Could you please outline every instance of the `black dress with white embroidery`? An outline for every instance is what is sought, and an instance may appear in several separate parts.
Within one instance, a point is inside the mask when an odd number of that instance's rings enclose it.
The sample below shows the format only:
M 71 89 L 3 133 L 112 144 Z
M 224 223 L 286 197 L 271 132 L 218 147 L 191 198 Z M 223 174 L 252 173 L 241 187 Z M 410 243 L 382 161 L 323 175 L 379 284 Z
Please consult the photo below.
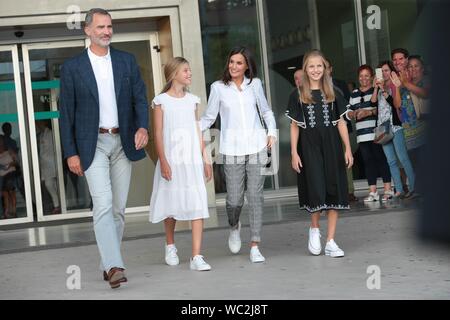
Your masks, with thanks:
M 337 126 L 337 121 L 346 121 L 340 118 L 347 112 L 345 100 L 337 91 L 334 103 L 326 103 L 320 90 L 312 90 L 312 97 L 316 103 L 309 105 L 300 102 L 297 95 L 292 95 L 285 115 L 300 127 L 300 134 L 297 148 L 303 167 L 297 177 L 299 203 L 300 209 L 305 209 L 311 213 L 332 209 L 349 209 L 348 198 L 348 190 L 344 151 Z

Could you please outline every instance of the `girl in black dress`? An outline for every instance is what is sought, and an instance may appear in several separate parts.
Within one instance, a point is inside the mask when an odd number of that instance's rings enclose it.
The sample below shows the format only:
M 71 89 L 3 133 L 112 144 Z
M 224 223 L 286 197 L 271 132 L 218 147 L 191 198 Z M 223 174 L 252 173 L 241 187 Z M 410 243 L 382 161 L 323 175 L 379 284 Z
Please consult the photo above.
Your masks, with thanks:
M 326 68 L 325 57 L 320 51 L 314 50 L 305 54 L 303 61 L 303 85 L 299 90 L 299 100 L 291 101 L 286 112 L 286 116 L 291 119 L 291 145 L 292 167 L 297 173 L 299 204 L 301 209 L 306 209 L 311 215 L 311 226 L 309 230 L 309 238 L 308 249 L 314 255 L 319 255 L 322 249 L 319 226 L 320 213 L 325 209 L 328 213 L 328 233 L 325 254 L 334 257 L 344 257 L 344 251 L 339 248 L 334 240 L 338 214 L 337 210 L 349 209 L 348 200 L 348 191 L 346 173 L 346 165 L 349 169 L 353 164 L 353 160 L 346 123 L 342 117 L 347 111 L 345 100 L 339 93 L 334 91 L 331 78 Z M 345 147 L 345 154 L 342 150 L 341 140 Z

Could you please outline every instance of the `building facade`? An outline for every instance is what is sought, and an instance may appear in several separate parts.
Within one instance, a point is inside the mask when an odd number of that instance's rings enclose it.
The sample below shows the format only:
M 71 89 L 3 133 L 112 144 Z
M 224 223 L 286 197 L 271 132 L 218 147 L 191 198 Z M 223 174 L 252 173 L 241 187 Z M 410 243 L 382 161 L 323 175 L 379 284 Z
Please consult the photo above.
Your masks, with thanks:
M 303 54 L 313 48 L 321 49 L 333 64 L 333 76 L 347 82 L 357 83 L 356 71 L 359 65 L 367 63 L 375 67 L 379 61 L 389 59 L 392 48 L 403 47 L 416 54 L 426 55 L 420 43 L 426 25 L 422 18 L 427 3 L 419 0 L 135 0 L 91 0 L 1 1 L 0 5 L 0 126 L 10 122 L 12 130 L 10 135 L 4 130 L 0 133 L 10 137 L 17 145 L 18 165 L 16 169 L 14 210 L 4 211 L 6 199 L 2 196 L 0 225 L 79 218 L 91 216 L 91 202 L 85 178 L 71 174 L 63 160 L 59 133 L 59 118 L 58 103 L 60 66 L 67 59 L 83 50 L 89 43 L 84 36 L 82 25 L 86 11 L 93 7 L 102 7 L 112 14 L 114 33 L 112 46 L 135 54 L 146 86 L 149 102 L 161 91 L 164 81 L 163 66 L 172 56 L 183 56 L 190 62 L 193 74 L 193 83 L 189 90 L 202 98 L 202 110 L 206 107 L 210 84 L 222 76 L 228 50 L 237 45 L 247 46 L 254 52 L 258 66 L 258 75 L 263 81 L 268 99 L 274 111 L 279 129 L 278 157 L 279 167 L 277 173 L 267 178 L 265 188 L 280 193 L 296 186 L 296 178 L 290 167 L 289 123 L 284 116 L 288 97 L 293 88 L 293 72 L 300 67 Z M 128 213 L 147 211 L 151 193 L 156 157 L 151 138 L 146 159 L 133 164 L 133 172 L 127 208 Z M 214 179 L 207 185 L 209 205 L 215 207 L 217 195 L 226 191 L 221 165 L 214 165 Z M 354 168 L 355 179 L 365 178 L 360 165 Z

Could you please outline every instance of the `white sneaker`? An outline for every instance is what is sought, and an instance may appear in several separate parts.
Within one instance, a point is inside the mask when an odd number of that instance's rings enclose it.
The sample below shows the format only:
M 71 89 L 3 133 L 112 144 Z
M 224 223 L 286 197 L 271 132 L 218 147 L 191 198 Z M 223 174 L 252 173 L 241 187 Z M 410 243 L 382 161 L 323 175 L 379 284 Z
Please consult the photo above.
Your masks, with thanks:
M 191 270 L 202 271 L 207 271 L 211 270 L 211 266 L 207 263 L 205 261 L 203 256 L 201 255 L 197 255 L 190 259 L 190 268 Z
M 332 257 L 343 257 L 344 255 L 344 251 L 338 247 L 338 246 L 332 238 L 331 240 L 327 242 L 325 249 L 325 255 Z
M 261 254 L 258 248 L 258 246 L 252 246 L 250 252 L 250 259 L 252 263 L 258 263 L 263 262 L 265 261 L 265 257 Z
M 173 266 L 178 265 L 179 263 L 179 259 L 177 255 L 177 250 L 174 244 L 170 244 L 172 245 L 166 245 L 165 248 L 165 260 L 168 265 Z
M 388 190 L 384 192 L 384 194 L 382 198 L 382 202 L 387 202 L 389 200 L 393 199 L 395 196 L 395 192 L 392 190 Z
M 368 198 L 367 196 L 364 200 L 364 202 L 372 202 L 379 201 L 380 197 L 378 193 L 379 192 L 370 192 Z
M 230 233 L 228 241 L 229 248 L 231 252 L 235 254 L 239 252 L 241 248 L 241 241 L 240 234 L 241 224 L 242 223 L 238 222 L 238 228 L 234 228 L 230 229 Z
M 320 238 L 321 237 L 319 228 L 310 228 L 309 231 L 309 237 L 308 248 L 311 254 L 315 255 L 319 255 L 321 252 L 321 248 L 322 250 Z

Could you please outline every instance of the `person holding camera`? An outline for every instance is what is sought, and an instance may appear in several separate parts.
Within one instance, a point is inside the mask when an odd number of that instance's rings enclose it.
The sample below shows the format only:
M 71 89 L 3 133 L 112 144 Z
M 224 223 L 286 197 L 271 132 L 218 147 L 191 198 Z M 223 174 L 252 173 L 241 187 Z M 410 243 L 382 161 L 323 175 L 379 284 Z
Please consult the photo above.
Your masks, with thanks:
M 382 145 L 383 150 L 386 157 L 395 186 L 395 197 L 408 198 L 410 193 L 404 190 L 397 158 L 399 160 L 406 173 L 411 190 L 414 190 L 415 180 L 415 174 L 407 150 L 403 127 L 397 111 L 399 108 L 394 108 L 394 102 L 395 86 L 391 80 L 394 67 L 390 61 L 382 61 L 377 68 L 381 69 L 381 75 L 382 77 L 375 79 L 375 85 L 374 90 L 377 95 L 378 107 L 378 123 L 381 124 L 388 122 L 392 129 L 394 135 L 392 140 Z

